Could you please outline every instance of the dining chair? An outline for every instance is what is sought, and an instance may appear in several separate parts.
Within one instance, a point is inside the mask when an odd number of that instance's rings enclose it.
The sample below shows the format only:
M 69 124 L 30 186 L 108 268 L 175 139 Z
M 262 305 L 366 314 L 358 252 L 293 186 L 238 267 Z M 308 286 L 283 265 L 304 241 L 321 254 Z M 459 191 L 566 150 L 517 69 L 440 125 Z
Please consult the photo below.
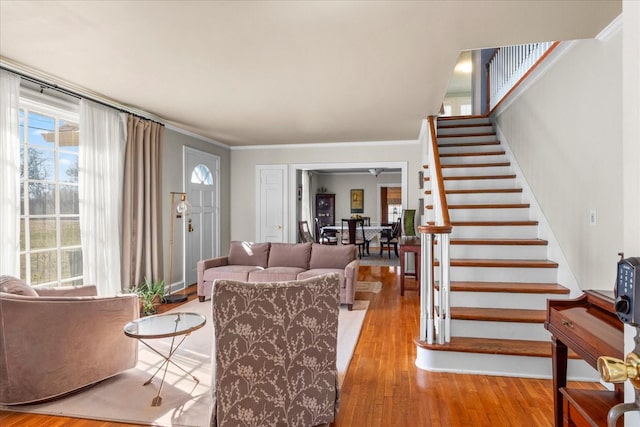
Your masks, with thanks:
M 314 243 L 315 241 L 310 231 L 309 226 L 307 221 L 298 221 L 298 228 L 300 241 L 304 243 Z
M 371 239 L 367 239 L 366 233 L 364 236 L 365 242 L 365 247 L 367 255 L 371 254 L 369 253 Z M 369 216 L 365 216 L 363 217 L 362 218 L 363 222 L 363 226 L 371 226 L 371 219 Z
M 335 231 L 331 230 L 327 231 L 323 231 L 319 218 L 315 218 L 315 224 L 316 238 L 316 242 L 324 245 L 337 245 L 338 239 Z
M 342 219 L 341 228 L 341 242 L 343 245 L 350 244 L 354 244 L 358 246 L 359 259 L 361 258 L 366 248 L 366 243 L 362 219 Z
M 398 242 L 400 237 L 401 225 L 401 220 L 399 217 L 398 220 L 392 224 L 391 230 L 385 230 L 381 233 L 380 244 L 380 256 L 382 256 L 384 251 L 385 245 L 388 252 L 388 257 L 390 258 L 391 251 L 391 247 L 393 246 L 396 257 L 399 257 L 398 248 Z

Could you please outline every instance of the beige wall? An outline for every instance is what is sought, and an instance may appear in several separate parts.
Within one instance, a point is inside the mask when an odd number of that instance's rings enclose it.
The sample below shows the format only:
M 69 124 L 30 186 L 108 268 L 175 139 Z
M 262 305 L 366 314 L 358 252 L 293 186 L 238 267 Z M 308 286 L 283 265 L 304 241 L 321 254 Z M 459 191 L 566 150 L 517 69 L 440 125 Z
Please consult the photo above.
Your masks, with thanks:
M 163 221 L 165 271 L 168 271 L 169 255 L 169 224 L 170 220 L 169 213 L 171 201 L 170 191 L 183 191 L 183 147 L 189 147 L 215 155 L 220 158 L 220 247 L 221 253 L 226 253 L 229 241 L 230 212 L 229 208 L 230 192 L 230 150 L 203 140 L 169 129 L 165 129 L 163 159 Z M 182 265 L 183 241 L 182 231 L 181 227 L 175 227 L 174 233 L 173 264 L 172 276 L 175 283 L 183 277 Z
M 497 124 L 501 130 L 557 239 L 573 273 L 582 289 L 612 289 L 616 271 L 617 253 L 623 250 L 623 178 L 621 165 L 622 151 L 622 33 L 620 29 L 605 41 L 593 40 L 579 41 L 525 92 L 498 117 Z M 597 225 L 589 225 L 589 212 L 596 209 Z
M 624 204 L 623 224 L 625 257 L 640 256 L 640 169 L 638 165 L 640 156 L 640 26 L 636 25 L 640 22 L 640 3 L 634 0 L 623 2 L 623 79 L 623 144 L 622 157 Z M 633 339 L 636 333 L 636 329 L 626 324 L 625 329 L 625 355 L 636 347 Z M 625 415 L 625 425 L 629 427 L 640 425 L 640 414 L 634 411 Z M 630 381 L 625 381 L 625 402 L 634 402 L 635 392 Z
M 415 142 L 398 142 L 362 144 L 330 144 L 325 147 L 313 145 L 301 145 L 243 149 L 236 149 L 231 151 L 231 210 L 233 217 L 231 224 L 231 240 L 252 240 L 256 239 L 255 174 L 256 165 L 284 164 L 289 165 L 315 163 L 394 162 L 408 162 L 408 207 L 416 209 L 417 203 L 417 174 L 421 167 L 421 149 L 416 138 Z M 290 192 L 296 192 L 295 183 L 289 182 Z M 365 192 L 365 203 L 369 200 Z M 418 138 L 419 128 L 415 130 Z M 223 253 L 225 246 L 220 246 Z

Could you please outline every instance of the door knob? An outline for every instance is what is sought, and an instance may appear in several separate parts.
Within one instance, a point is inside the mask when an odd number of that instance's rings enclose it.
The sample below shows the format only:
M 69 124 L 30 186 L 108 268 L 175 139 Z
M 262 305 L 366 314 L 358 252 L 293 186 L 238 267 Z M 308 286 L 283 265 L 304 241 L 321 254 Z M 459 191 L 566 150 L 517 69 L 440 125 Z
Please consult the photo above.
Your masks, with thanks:
M 193 232 L 194 230 L 193 226 L 192 225 L 192 221 L 190 218 L 188 221 L 188 232 Z
M 630 380 L 634 388 L 640 388 L 640 371 L 639 367 L 640 363 L 640 357 L 632 352 L 627 355 L 625 362 L 616 358 L 604 356 L 598 357 L 597 364 L 598 371 L 601 377 L 605 382 L 620 383 L 628 379 Z

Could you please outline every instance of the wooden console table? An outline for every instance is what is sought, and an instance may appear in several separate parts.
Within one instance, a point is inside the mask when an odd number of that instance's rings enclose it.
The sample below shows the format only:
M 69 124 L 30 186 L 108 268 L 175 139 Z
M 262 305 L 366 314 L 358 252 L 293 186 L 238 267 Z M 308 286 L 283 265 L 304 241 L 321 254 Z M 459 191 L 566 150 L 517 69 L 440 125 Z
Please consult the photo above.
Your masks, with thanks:
M 400 285 L 401 295 L 404 295 L 405 287 L 405 270 L 405 253 L 413 253 L 415 262 L 415 275 L 418 286 L 417 288 L 406 288 L 409 290 L 415 290 L 420 291 L 420 276 L 421 254 L 421 241 L 419 237 L 413 236 L 405 236 L 400 238 L 398 246 L 399 246 L 400 270 Z
M 570 300 L 548 300 L 545 327 L 552 335 L 552 356 L 555 426 L 607 426 L 607 413 L 611 407 L 623 401 L 623 384 L 617 384 L 614 391 L 602 390 L 583 390 L 567 388 L 567 367 L 568 349 L 572 350 L 596 370 L 599 356 L 610 356 L 623 359 L 623 325 L 615 313 L 613 292 L 601 291 L 588 291 L 579 298 Z M 619 423 L 623 425 L 621 416 Z

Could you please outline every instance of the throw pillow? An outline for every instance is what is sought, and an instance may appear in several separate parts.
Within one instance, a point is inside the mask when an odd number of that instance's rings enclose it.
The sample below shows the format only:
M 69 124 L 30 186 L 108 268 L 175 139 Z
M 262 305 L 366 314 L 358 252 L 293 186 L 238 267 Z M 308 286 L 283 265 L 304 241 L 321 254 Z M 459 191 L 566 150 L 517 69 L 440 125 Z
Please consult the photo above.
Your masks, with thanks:
M 260 267 L 267 268 L 270 244 L 271 243 L 257 243 L 242 241 L 232 241 L 230 244 L 230 248 L 228 256 L 228 261 L 229 265 L 259 266 Z
M 297 244 L 281 243 L 271 243 L 268 263 L 268 267 L 295 267 L 302 268 L 306 270 L 309 269 L 309 260 L 311 252 L 312 243 L 301 243 Z
M 4 276 L 0 276 L 0 292 L 26 296 L 38 296 L 35 290 L 30 286 L 21 280 L 17 278 L 10 276 L 2 275 Z

